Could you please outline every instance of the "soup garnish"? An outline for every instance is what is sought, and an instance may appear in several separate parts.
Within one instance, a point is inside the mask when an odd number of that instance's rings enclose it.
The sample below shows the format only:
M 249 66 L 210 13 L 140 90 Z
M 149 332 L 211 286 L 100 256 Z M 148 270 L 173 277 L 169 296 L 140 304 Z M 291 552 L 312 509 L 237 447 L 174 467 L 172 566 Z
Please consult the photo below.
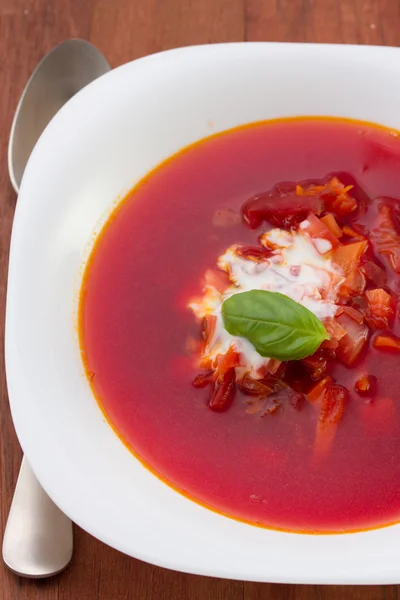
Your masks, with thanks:
M 336 176 L 325 183 L 288 183 L 276 185 L 271 192 L 259 195 L 244 204 L 242 210 L 244 221 L 253 229 L 265 222 L 282 227 L 271 229 L 260 236 L 260 246 L 252 249 L 232 245 L 218 260 L 218 268 L 225 273 L 229 285 L 217 287 L 208 281 L 205 286 L 203 296 L 189 305 L 197 317 L 204 320 L 202 349 L 199 364 L 209 372 L 194 379 L 194 386 L 212 385 L 209 408 L 219 411 L 229 408 L 237 384 L 259 404 L 268 398 L 266 411 L 262 410 L 261 415 L 276 413 L 284 398 L 288 402 L 293 394 L 301 394 L 319 410 L 315 452 L 326 452 L 333 442 L 334 431 L 342 416 L 349 391 L 326 375 L 328 359 L 339 361 L 352 368 L 363 350 L 371 333 L 388 327 L 394 316 L 394 295 L 382 288 L 365 289 L 368 283 L 374 286 L 376 277 L 383 271 L 370 254 L 367 261 L 362 262 L 371 244 L 370 252 L 374 250 L 374 238 L 370 242 L 357 226 L 351 227 L 346 220 L 362 209 L 351 195 L 352 185 L 344 186 Z M 378 212 L 385 214 L 385 229 L 391 233 L 386 243 L 377 235 L 379 251 L 387 256 L 391 265 L 395 269 L 393 235 L 394 226 L 386 205 L 382 204 Z M 306 368 L 300 386 L 298 380 L 293 387 L 286 375 L 287 361 L 302 360 Z M 359 393 L 372 396 L 376 388 L 377 377 L 366 374 L 354 386 Z M 388 335 L 376 335 L 373 340 L 374 348 L 400 349 L 400 340 Z M 351 305 L 353 297 L 357 298 L 357 308 Z
M 301 532 L 343 532 L 385 525 L 400 520 L 400 406 L 397 399 L 400 374 L 400 139 L 396 132 L 352 120 L 304 118 L 273 121 L 235 129 L 194 144 L 156 168 L 120 203 L 97 239 L 86 268 L 80 301 L 80 338 L 88 379 L 105 415 L 130 449 L 161 478 L 194 500 L 224 514 L 256 525 Z

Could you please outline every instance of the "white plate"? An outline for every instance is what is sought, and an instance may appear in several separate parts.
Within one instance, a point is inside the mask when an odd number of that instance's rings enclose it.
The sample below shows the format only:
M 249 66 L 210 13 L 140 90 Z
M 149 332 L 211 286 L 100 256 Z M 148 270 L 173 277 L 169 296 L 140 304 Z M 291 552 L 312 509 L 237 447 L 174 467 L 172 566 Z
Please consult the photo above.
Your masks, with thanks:
M 194 573 L 260 581 L 316 583 L 400 583 L 400 525 L 369 532 L 345 535 L 313 536 L 283 533 L 260 529 L 220 516 L 184 498 L 152 475 L 128 451 L 106 423 L 83 375 L 75 325 L 78 293 L 83 263 L 94 232 L 115 201 L 160 161 L 190 143 L 205 136 L 247 122 L 292 115 L 335 115 L 377 122 L 400 129 L 400 50 L 390 48 L 269 44 L 258 43 L 194 47 L 162 53 L 123 66 L 95 81 L 70 101 L 51 122 L 38 143 L 27 166 L 19 198 L 12 237 L 6 323 L 6 365 L 12 413 L 19 440 L 39 480 L 50 496 L 76 523 L 100 539 L 123 552 L 158 565 Z

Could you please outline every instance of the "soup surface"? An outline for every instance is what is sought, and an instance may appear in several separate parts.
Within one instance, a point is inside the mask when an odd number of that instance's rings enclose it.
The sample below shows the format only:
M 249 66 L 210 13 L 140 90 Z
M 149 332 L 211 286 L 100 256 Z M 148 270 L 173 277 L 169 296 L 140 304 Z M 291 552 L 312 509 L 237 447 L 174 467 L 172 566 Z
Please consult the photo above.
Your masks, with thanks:
M 175 488 L 208 507 L 235 518 L 263 526 L 294 531 L 321 532 L 347 531 L 384 525 L 400 519 L 400 409 L 397 391 L 400 371 L 400 332 L 397 299 L 399 293 L 400 235 L 397 230 L 400 207 L 400 139 L 396 133 L 367 124 L 335 119 L 288 119 L 242 127 L 199 142 L 166 161 L 142 181 L 115 210 L 97 240 L 88 263 L 82 287 L 80 311 L 80 336 L 88 378 L 105 414 L 123 440 L 145 464 Z M 197 350 L 202 330 L 189 305 L 192 299 L 201 296 L 206 270 L 216 268 L 218 258 L 232 245 L 259 246 L 260 235 L 277 226 L 265 219 L 252 229 L 242 218 L 242 206 L 255 195 L 271 190 L 282 182 L 325 182 L 336 176 L 357 200 L 357 211 L 338 220 L 340 227 L 352 227 L 346 234 L 349 242 L 368 239 L 368 255 L 379 270 L 364 277 L 365 289 L 384 289 L 391 299 L 390 319 L 366 328 L 365 344 L 350 365 L 327 356 L 324 375 L 346 390 L 343 412 L 327 451 L 315 459 L 316 429 L 321 418 L 310 400 L 310 365 L 289 364 L 289 383 L 306 378 L 309 387 L 294 395 L 280 394 L 279 410 L 269 410 L 238 387 L 229 408 L 221 413 L 209 409 L 210 387 L 198 388 L 192 385 L 201 371 Z M 365 318 L 365 300 L 354 293 L 349 304 Z M 390 211 L 390 224 L 384 218 L 384 210 Z

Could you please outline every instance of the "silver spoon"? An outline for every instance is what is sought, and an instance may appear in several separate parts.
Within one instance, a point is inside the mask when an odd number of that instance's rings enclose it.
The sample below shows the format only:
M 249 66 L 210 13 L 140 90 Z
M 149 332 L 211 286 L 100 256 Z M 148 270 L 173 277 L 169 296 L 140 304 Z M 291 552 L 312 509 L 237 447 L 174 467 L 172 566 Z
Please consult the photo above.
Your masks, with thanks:
M 39 137 L 52 118 L 65 103 L 77 92 L 99 76 L 110 70 L 110 66 L 100 52 L 86 40 L 72 39 L 60 44 L 43 58 L 30 78 L 19 101 L 11 128 L 8 152 L 9 175 L 14 189 L 18 192 L 27 161 Z M 40 485 L 30 467 L 25 457 L 23 457 L 19 475 L 3 539 L 3 558 L 6 565 L 18 575 L 34 578 L 48 577 L 62 571 L 68 564 L 72 556 L 73 546 L 72 522 L 52 501 Z

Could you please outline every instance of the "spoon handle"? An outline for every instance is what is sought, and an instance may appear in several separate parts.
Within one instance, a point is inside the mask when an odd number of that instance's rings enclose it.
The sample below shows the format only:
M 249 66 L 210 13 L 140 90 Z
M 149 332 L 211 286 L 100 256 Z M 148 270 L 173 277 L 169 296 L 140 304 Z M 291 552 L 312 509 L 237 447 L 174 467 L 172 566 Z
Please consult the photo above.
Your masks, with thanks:
M 70 561 L 73 549 L 73 537 L 72 522 L 52 501 L 40 485 L 29 465 L 25 457 L 23 458 L 7 522 L 3 540 L 3 560 L 12 571 L 21 576 L 33 578 L 41 578 L 56 574 L 64 569 Z

